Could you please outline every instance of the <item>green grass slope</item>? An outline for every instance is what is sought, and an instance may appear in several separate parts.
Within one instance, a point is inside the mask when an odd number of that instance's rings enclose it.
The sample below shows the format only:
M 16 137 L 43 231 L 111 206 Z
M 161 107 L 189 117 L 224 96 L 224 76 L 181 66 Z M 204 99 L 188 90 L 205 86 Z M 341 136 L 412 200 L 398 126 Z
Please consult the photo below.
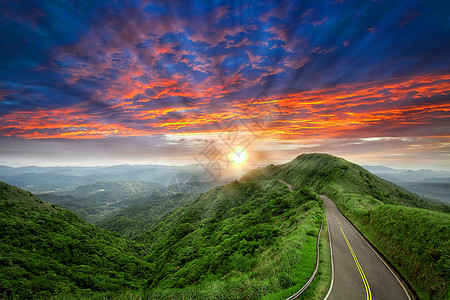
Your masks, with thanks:
M 242 181 L 249 182 L 271 178 L 278 178 L 290 183 L 297 189 L 303 187 L 310 187 L 320 194 L 326 195 L 333 199 L 341 210 L 400 271 L 405 278 L 413 285 L 421 298 L 448 298 L 448 285 L 450 277 L 450 223 L 449 207 L 444 204 L 438 204 L 430 202 L 393 184 L 383 180 L 357 165 L 340 158 L 325 154 L 305 154 L 284 165 L 266 167 L 253 170 L 243 176 Z
M 241 181 L 247 181 L 271 178 L 279 178 L 288 182 L 295 188 L 300 188 L 306 186 L 313 188 L 320 193 L 333 193 L 338 191 L 350 194 L 357 194 L 371 197 L 372 202 L 380 201 L 385 204 L 399 204 L 408 206 L 449 211 L 447 206 L 443 203 L 440 205 L 430 202 L 374 175 L 360 166 L 349 162 L 341 158 L 326 154 L 305 154 L 299 156 L 292 161 L 286 164 L 276 166 L 272 165 L 264 168 L 260 168 L 250 171 L 243 176 Z
M 97 226 L 120 234 L 125 237 L 132 238 L 144 232 L 154 225 L 165 215 L 170 213 L 178 207 L 183 205 L 192 201 L 194 197 L 189 197 L 181 194 L 169 197 L 155 193 L 151 193 L 151 194 L 137 198 L 130 202 L 127 206 L 112 213 L 103 220 L 96 224 Z
M 97 293 L 104 294 L 113 294 L 124 289 L 142 287 L 151 270 L 149 264 L 139 258 L 144 248 L 134 242 L 121 238 L 109 232 L 97 228 L 68 211 L 40 200 L 30 193 L 0 182 L 0 298 L 24 299 L 50 296 L 60 294 L 83 297 Z
M 413 284 L 421 299 L 448 299 L 448 287 L 450 276 L 450 248 L 449 237 L 450 219 L 449 214 L 436 211 L 389 205 L 382 205 L 366 211 L 361 211 L 351 217 L 353 222 L 390 260 Z
M 292 192 L 277 180 L 268 180 L 255 183 L 244 183 L 234 182 L 226 186 L 216 188 L 171 213 L 138 238 L 138 243 L 120 237 L 90 224 L 68 211 L 40 200 L 28 192 L 0 182 L 0 250 L 0 298 L 31 298 L 55 296 L 59 298 L 88 298 L 117 297 L 161 299 L 212 299 L 226 295 L 234 299 L 258 299 L 265 295 L 272 299 L 285 298 L 300 288 L 308 279 L 314 270 L 316 237 L 323 217 L 321 200 L 315 193 L 306 188 Z
M 316 194 L 305 188 L 291 193 L 288 188 L 276 179 L 249 183 L 233 182 L 225 186 L 218 187 L 204 194 L 193 202 L 176 210 L 148 232 L 142 235 L 139 240 L 148 245 L 148 254 L 145 259 L 153 265 L 153 271 L 147 282 L 151 292 L 151 298 L 172 299 L 214 299 L 226 295 L 231 299 L 259 299 L 262 295 L 275 294 L 275 299 L 285 298 L 302 286 L 313 272 L 315 261 L 315 242 L 322 218 L 321 201 Z

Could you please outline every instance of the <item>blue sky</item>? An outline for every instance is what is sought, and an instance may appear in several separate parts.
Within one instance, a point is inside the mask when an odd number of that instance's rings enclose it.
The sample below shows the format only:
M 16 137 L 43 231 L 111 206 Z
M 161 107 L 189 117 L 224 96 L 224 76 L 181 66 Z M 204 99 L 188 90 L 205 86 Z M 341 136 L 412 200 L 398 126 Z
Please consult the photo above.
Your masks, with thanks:
M 378 163 L 402 166 L 415 161 L 418 166 L 448 168 L 449 143 L 450 39 L 450 3 L 446 1 L 339 1 L 12 1 L 3 1 L 0 5 L 1 18 L 0 71 L 0 151 L 6 163 L 24 163 L 81 164 L 86 156 L 100 163 L 153 161 L 163 159 L 168 163 L 189 162 L 207 141 L 220 142 L 218 135 L 237 118 L 261 118 L 248 113 L 251 106 L 264 108 L 268 104 L 254 99 L 263 90 L 268 96 L 279 111 L 279 117 L 263 128 L 250 156 L 267 162 L 288 160 L 303 152 L 328 152 L 358 161 L 368 157 Z M 116 141 L 129 144 L 137 152 L 143 138 L 150 155 L 125 155 Z M 69 154 L 73 142 L 106 145 L 87 153 L 82 146 L 76 153 Z M 46 149 L 58 149 L 58 160 L 45 155 L 44 146 L 29 146 L 44 144 Z M 21 157 L 13 156 L 12 144 L 20 148 Z M 102 160 L 105 152 L 110 154 L 108 160 Z M 155 151 L 156 142 L 163 150 Z

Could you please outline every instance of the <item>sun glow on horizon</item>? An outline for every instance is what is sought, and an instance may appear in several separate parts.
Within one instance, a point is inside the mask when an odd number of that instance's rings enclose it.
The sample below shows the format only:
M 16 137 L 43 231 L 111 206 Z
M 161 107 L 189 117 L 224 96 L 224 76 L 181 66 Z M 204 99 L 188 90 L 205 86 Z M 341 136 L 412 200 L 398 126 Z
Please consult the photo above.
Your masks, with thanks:
M 238 147 L 236 148 L 235 148 L 231 155 L 232 162 L 237 165 L 241 165 L 245 163 L 247 161 L 248 155 L 246 151 L 242 147 Z

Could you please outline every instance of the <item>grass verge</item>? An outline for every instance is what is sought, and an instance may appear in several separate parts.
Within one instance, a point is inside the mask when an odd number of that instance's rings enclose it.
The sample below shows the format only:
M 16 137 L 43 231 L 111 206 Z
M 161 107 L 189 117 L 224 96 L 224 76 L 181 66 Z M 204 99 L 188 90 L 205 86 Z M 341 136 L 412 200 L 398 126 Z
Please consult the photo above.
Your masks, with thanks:
M 331 258 L 329 241 L 328 234 L 328 228 L 327 223 L 325 218 L 324 221 L 324 226 L 320 238 L 320 245 L 319 251 L 320 255 L 318 272 L 315 278 L 311 284 L 305 292 L 297 299 L 320 300 L 324 298 L 328 291 L 331 283 Z
M 330 196 L 336 203 L 340 209 L 364 235 L 389 261 L 411 285 L 420 299 L 449 299 L 448 285 L 450 278 L 450 217 L 448 213 L 424 209 L 407 207 L 396 205 L 389 205 L 381 204 L 370 199 L 362 202 L 355 198 L 363 196 L 340 192 L 335 190 Z M 364 202 L 365 206 L 357 205 Z

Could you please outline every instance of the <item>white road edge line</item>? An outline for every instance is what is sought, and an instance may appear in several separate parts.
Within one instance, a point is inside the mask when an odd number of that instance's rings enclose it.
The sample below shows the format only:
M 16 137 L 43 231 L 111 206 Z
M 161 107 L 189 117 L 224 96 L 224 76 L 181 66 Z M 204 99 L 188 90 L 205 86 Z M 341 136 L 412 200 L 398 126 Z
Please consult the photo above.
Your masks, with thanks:
M 401 286 L 406 295 L 409 300 L 412 300 L 406 288 L 402 282 L 391 268 L 379 254 L 373 248 L 366 240 L 353 226 L 347 219 L 344 214 L 343 216 L 346 221 L 350 226 L 358 235 L 369 247 L 383 263 L 390 271 L 394 276 L 398 282 Z
M 333 256 L 331 240 L 331 237 L 329 224 L 327 216 L 326 215 L 327 223 L 327 228 L 329 237 L 330 251 L 331 269 L 331 282 L 329 290 L 324 299 L 324 300 L 328 299 L 332 289 L 334 281 L 334 271 Z M 325 206 L 325 201 L 322 200 Z M 325 207 L 324 209 L 325 212 Z

